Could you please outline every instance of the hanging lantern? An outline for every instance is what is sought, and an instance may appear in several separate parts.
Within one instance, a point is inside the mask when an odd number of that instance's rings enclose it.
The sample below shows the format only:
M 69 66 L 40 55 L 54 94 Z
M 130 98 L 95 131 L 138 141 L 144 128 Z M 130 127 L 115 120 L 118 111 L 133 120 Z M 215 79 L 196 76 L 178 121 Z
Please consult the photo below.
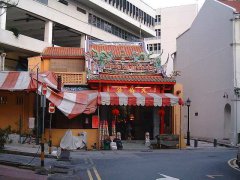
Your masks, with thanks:
M 116 108 L 112 110 L 112 114 L 115 116 L 118 116 L 120 113 L 118 109 Z
M 182 98 L 179 98 L 179 102 L 178 100 L 179 105 L 183 105 L 182 106 L 184 105 L 184 100 L 183 102 Z

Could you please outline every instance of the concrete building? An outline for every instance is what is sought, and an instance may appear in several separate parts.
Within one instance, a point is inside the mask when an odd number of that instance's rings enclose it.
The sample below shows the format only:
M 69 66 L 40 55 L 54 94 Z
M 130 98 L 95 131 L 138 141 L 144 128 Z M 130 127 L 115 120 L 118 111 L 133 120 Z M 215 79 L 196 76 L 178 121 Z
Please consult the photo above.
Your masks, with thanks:
M 239 47 L 240 39 L 239 37 L 240 27 L 239 15 L 240 11 L 240 2 L 234 1 L 227 1 L 207 0 L 202 7 L 191 27 L 191 28 L 178 37 L 177 42 L 176 70 L 181 71 L 181 76 L 178 76 L 177 81 L 183 84 L 185 99 L 189 97 L 191 99 L 190 114 L 190 133 L 192 137 L 198 137 L 212 139 L 224 140 L 229 143 L 236 144 L 240 142 L 240 106 L 239 102 L 240 84 L 240 45 Z M 185 133 L 187 125 L 187 108 L 185 106 L 183 114 Z
M 156 37 L 148 38 L 145 39 L 145 43 L 147 44 L 147 48 L 149 52 L 152 52 L 154 57 L 159 56 L 163 50 L 163 53 L 161 57 L 162 61 L 162 65 L 167 60 L 168 54 L 171 55 L 171 54 L 176 52 L 176 38 L 182 33 L 190 27 L 193 21 L 197 14 L 198 10 L 197 4 L 189 4 L 191 5 L 186 5 L 170 7 L 159 9 L 156 10 L 155 27 Z M 171 58 L 169 58 L 168 65 L 167 73 L 168 75 L 172 73 L 173 67 L 173 63 Z
M 97 39 L 107 41 L 113 41 L 117 42 L 122 41 L 134 41 L 139 40 L 140 37 L 150 37 L 155 35 L 154 27 L 155 11 L 143 2 L 139 0 L 65 0 L 12 0 L 9 2 L 18 3 L 16 7 L 5 8 L 4 1 L 1 1 L 0 10 L 0 51 L 6 53 L 5 64 L 5 70 L 27 70 L 27 57 L 38 55 L 43 52 L 44 48 L 51 46 L 78 47 L 85 47 L 84 43 L 86 39 Z

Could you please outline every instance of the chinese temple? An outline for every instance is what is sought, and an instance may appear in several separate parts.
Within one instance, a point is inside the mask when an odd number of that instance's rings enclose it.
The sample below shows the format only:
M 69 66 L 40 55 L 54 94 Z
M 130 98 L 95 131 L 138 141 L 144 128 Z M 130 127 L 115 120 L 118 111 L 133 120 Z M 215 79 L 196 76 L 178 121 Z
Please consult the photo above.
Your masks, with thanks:
M 171 134 L 175 133 L 174 110 L 173 106 L 181 103 L 181 99 L 175 92 L 177 91 L 174 89 L 176 82 L 174 77 L 166 77 L 166 66 L 167 62 L 162 66 L 160 56 L 151 60 L 150 55 L 145 51 L 143 42 L 127 43 L 118 43 L 98 42 L 90 41 L 87 52 L 85 56 L 88 70 L 87 74 L 88 78 L 88 84 L 90 88 L 99 92 L 98 99 L 98 113 L 100 120 L 100 133 L 101 131 L 101 122 L 105 122 L 103 126 L 109 126 L 109 135 L 116 135 L 116 132 L 120 132 L 122 140 L 127 140 L 131 139 L 138 140 L 144 140 L 146 131 L 150 133 L 150 138 L 154 139 L 157 134 Z

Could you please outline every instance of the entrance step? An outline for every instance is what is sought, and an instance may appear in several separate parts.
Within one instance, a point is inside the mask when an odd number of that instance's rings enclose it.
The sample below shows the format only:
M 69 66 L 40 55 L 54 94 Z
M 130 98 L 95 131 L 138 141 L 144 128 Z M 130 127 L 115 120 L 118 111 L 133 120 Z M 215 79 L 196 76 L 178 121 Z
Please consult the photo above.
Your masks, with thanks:
M 122 142 L 123 146 L 123 150 L 149 150 L 150 148 L 146 146 L 145 145 L 145 141 L 143 140 L 123 140 Z

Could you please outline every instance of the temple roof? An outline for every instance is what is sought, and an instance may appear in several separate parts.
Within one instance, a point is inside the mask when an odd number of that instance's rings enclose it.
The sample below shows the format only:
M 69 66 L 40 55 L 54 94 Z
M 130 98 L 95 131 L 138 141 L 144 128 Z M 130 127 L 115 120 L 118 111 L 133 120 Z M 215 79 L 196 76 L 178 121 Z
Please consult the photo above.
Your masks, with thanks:
M 104 51 L 108 53 L 109 52 L 111 52 L 115 58 L 118 57 L 132 57 L 133 52 L 137 53 L 138 54 L 142 52 L 145 52 L 144 48 L 142 43 L 103 43 L 103 41 L 100 45 L 100 43 L 93 44 L 95 43 L 91 44 L 90 44 L 89 48 L 89 52 L 94 49 L 95 50 L 99 52 Z
M 166 77 L 163 78 L 161 75 L 118 75 L 104 74 L 101 74 L 97 75 L 91 75 L 88 80 L 88 81 L 93 82 L 103 81 L 107 83 L 109 82 L 128 83 L 133 83 L 133 82 L 137 83 L 160 84 L 164 83 L 165 84 L 166 82 L 175 83 L 176 81 L 174 78 Z
M 84 50 L 83 48 L 69 47 L 49 47 L 45 48 L 42 54 L 42 57 L 45 58 L 82 58 L 84 55 Z

